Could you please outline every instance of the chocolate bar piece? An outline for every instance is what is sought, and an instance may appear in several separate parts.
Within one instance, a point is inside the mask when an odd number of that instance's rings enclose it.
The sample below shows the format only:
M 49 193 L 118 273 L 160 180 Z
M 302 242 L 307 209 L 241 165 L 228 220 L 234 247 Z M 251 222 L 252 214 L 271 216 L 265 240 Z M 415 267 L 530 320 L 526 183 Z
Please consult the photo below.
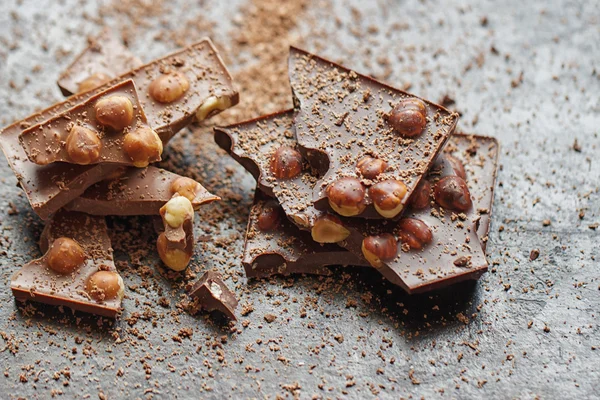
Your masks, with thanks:
M 24 130 L 18 138 L 28 156 L 29 160 L 39 165 L 45 165 L 56 162 L 65 162 L 82 165 L 95 164 L 105 164 L 134 165 L 138 167 L 145 167 L 151 162 L 160 161 L 163 148 L 161 140 L 148 124 L 139 100 L 135 85 L 132 80 L 127 80 L 99 93 L 70 109 L 42 123 Z
M 194 217 L 194 210 L 190 201 L 187 197 L 176 194 L 160 209 L 160 214 L 163 224 L 163 228 L 157 240 L 157 248 L 159 256 L 165 265 L 175 271 L 182 271 L 187 268 L 193 254 L 194 246 L 195 242 L 193 225 Z
M 229 290 L 222 280 L 222 276 L 217 272 L 213 271 L 208 271 L 195 283 L 191 290 L 190 295 L 195 301 L 195 305 L 208 311 L 218 310 L 231 320 L 237 320 L 235 313 L 238 301 L 234 293 Z
M 331 271 L 325 267 L 337 265 L 369 266 L 367 262 L 335 244 L 319 244 L 313 241 L 308 232 L 302 231 L 286 219 L 283 211 L 277 201 L 257 192 L 250 214 L 246 234 L 242 263 L 248 278 L 262 278 L 274 275 L 288 275 L 297 273 L 319 275 L 330 275 Z
M 343 216 L 358 216 L 366 218 L 399 218 L 411 195 L 453 132 L 459 117 L 440 106 L 379 82 L 292 46 L 289 59 L 289 72 L 296 111 L 295 129 L 298 143 L 310 163 L 323 177 L 314 185 L 312 200 L 318 210 L 332 210 Z
M 60 76 L 57 83 L 64 96 L 69 96 L 73 94 L 91 90 L 109 81 L 114 78 L 142 65 L 142 61 L 131 53 L 124 45 L 122 41 L 113 30 L 107 27 L 96 37 L 88 39 L 88 45 L 65 70 Z
M 48 222 L 41 235 L 40 246 L 44 256 L 25 265 L 11 277 L 11 289 L 16 299 L 22 301 L 29 300 L 52 305 L 65 306 L 81 311 L 114 318 L 120 311 L 124 290 L 123 280 L 116 270 L 113 259 L 111 243 L 107 231 L 107 227 L 103 217 L 96 217 L 74 212 L 59 211 Z
M 215 140 L 256 177 L 260 188 L 268 188 L 267 192 L 276 196 L 288 217 L 301 229 L 310 230 L 314 240 L 323 243 L 337 243 L 359 257 L 367 259 L 383 273 L 388 279 L 411 293 L 428 290 L 463 279 L 475 279 L 488 267 L 475 231 L 478 219 L 477 210 L 489 208 L 489 204 L 478 203 L 476 209 L 472 207 L 456 212 L 435 207 L 429 210 L 409 211 L 407 217 L 426 220 L 421 224 L 410 221 L 361 220 L 354 218 L 341 218 L 323 211 L 316 210 L 311 204 L 311 193 L 317 178 L 310 172 L 296 148 L 293 132 L 293 111 L 289 110 L 284 112 L 223 128 L 215 128 Z M 472 198 L 491 202 L 489 187 L 493 187 L 494 175 L 485 175 L 494 170 L 497 154 L 497 145 L 495 139 L 454 135 L 449 145 L 455 155 L 465 162 L 474 181 L 467 179 L 471 184 Z M 489 147 L 487 153 L 482 155 L 482 159 L 476 160 L 472 157 L 473 141 Z M 421 244 L 422 249 L 417 249 L 413 237 L 417 228 L 423 228 L 418 240 L 431 242 Z M 376 241 L 369 239 L 371 249 L 365 258 L 362 242 L 370 237 L 377 237 Z M 288 170 L 293 166 L 301 171 L 290 178 L 279 172 Z M 441 158 L 445 164 L 458 165 L 454 159 Z M 423 207 L 432 207 L 428 191 Z M 288 149 L 286 157 L 279 157 L 282 148 Z M 373 253 L 379 253 L 381 260 L 374 260 Z M 493 165 L 484 171 L 482 165 Z M 413 248 L 407 248 L 406 243 L 413 243 Z M 398 246 L 398 240 L 402 241 L 402 246 Z M 479 181 L 487 184 L 479 186 Z M 387 253 L 380 253 L 383 248 Z
M 209 39 L 205 39 L 200 42 L 138 68 L 96 89 L 75 96 L 4 128 L 0 134 L 0 146 L 35 212 L 43 219 L 81 195 L 88 187 L 114 172 L 119 166 L 102 164 L 79 166 L 61 163 L 39 166 L 29 161 L 17 138 L 23 130 L 42 122 L 68 109 L 113 85 L 132 78 L 139 92 L 143 94 L 140 100 L 150 124 L 159 135 L 164 143 L 180 130 L 193 120 L 195 114 L 199 112 L 202 118 L 225 108 L 225 104 L 236 105 L 239 99 L 237 91 L 233 88 L 231 77 Z M 170 103 L 159 103 L 147 95 L 153 82 L 163 82 L 176 72 L 185 75 L 190 86 L 185 95 Z
M 206 190 L 201 184 L 189 178 L 152 166 L 143 169 L 132 167 L 117 171 L 116 177 L 99 182 L 90 187 L 79 197 L 75 199 L 65 206 L 67 210 L 83 212 L 92 215 L 120 215 L 124 216 L 139 215 L 159 215 L 159 210 L 172 198 L 175 193 L 185 196 L 190 200 L 194 210 L 198 209 L 200 206 L 221 199 Z

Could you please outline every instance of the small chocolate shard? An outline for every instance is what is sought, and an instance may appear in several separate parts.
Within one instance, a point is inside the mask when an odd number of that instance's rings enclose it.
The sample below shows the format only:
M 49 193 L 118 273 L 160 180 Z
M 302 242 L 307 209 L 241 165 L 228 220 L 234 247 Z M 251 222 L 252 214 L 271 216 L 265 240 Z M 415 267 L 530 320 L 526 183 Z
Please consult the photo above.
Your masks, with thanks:
M 199 307 L 208 311 L 218 310 L 230 319 L 236 321 L 235 309 L 239 303 L 233 292 L 231 292 L 222 280 L 222 276 L 218 272 L 212 271 L 208 271 L 195 283 L 190 293 L 191 296 Z

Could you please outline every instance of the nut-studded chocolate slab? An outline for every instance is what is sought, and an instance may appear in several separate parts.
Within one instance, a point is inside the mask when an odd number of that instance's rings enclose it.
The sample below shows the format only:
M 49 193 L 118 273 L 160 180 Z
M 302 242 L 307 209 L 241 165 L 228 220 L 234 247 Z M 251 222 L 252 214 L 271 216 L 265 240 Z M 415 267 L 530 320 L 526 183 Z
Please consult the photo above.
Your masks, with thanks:
M 61 74 L 57 82 L 64 96 L 69 96 L 73 94 L 88 91 L 100 86 L 114 78 L 142 65 L 142 61 L 125 47 L 122 40 L 112 28 L 105 27 L 97 37 L 88 38 L 88 45 Z
M 59 211 L 49 220 L 42 233 L 40 241 L 40 248 L 44 256 L 25 265 L 11 277 L 11 289 L 16 299 L 22 301 L 29 300 L 59 306 L 64 306 L 81 311 L 114 318 L 120 311 L 124 287 L 123 282 L 116 270 L 113 259 L 111 243 L 109 238 L 104 217 L 97 217 L 75 212 Z M 84 261 L 80 265 L 69 264 L 69 257 L 73 259 L 75 252 L 67 247 L 58 247 L 60 242 L 66 246 L 64 238 L 75 241 L 83 251 Z
M 459 116 L 440 106 L 384 84 L 305 51 L 291 47 L 289 59 L 289 73 L 296 111 L 295 131 L 298 142 L 311 165 L 323 176 L 314 187 L 312 197 L 316 208 L 320 210 L 335 210 L 339 215 L 369 218 L 399 218 L 412 193 L 423 177 L 454 130 Z M 393 196 L 387 192 L 393 190 Z
M 84 212 L 91 215 L 120 215 L 124 216 L 141 215 L 159 215 L 160 208 L 172 198 L 175 193 L 186 195 L 190 198 L 193 208 L 197 209 L 201 206 L 221 199 L 209 192 L 199 183 L 189 178 L 152 166 L 142 169 L 129 166 L 122 171 L 116 171 L 116 177 L 99 182 L 90 187 L 79 197 L 75 199 L 65 206 L 66 210 Z
M 163 145 L 159 137 L 148 124 L 146 116 L 142 108 L 133 80 L 126 80 L 97 94 L 44 122 L 24 130 L 18 138 L 30 161 L 40 165 L 45 165 L 56 162 L 64 162 L 82 165 L 101 164 L 137 165 L 160 161 Z
M 51 214 L 82 194 L 89 186 L 103 179 L 119 167 L 115 165 L 100 164 L 84 166 L 77 166 L 61 163 L 39 166 L 29 161 L 17 138 L 23 130 L 40 123 L 68 109 L 113 85 L 128 79 L 133 79 L 141 96 L 140 100 L 151 125 L 165 143 L 176 133 L 192 121 L 197 111 L 205 104 L 201 117 L 208 109 L 215 113 L 219 111 L 215 105 L 215 98 L 226 98 L 234 106 L 239 100 L 237 91 L 233 88 L 232 79 L 209 38 L 138 68 L 115 79 L 99 88 L 77 95 L 34 114 L 3 129 L 0 133 L 0 145 L 10 166 L 17 177 L 34 211 L 44 220 Z M 177 71 L 189 77 L 190 85 L 186 95 L 171 103 L 165 104 L 153 101 L 148 93 L 149 87 L 155 79 L 164 75 L 168 71 Z
M 217 272 L 211 270 L 206 272 L 193 286 L 189 295 L 194 299 L 194 307 L 203 309 L 208 311 L 212 311 L 216 310 L 222 313 L 228 318 L 235 321 L 236 319 L 235 310 L 238 304 L 238 301 L 234 294 L 224 283 L 221 275 Z

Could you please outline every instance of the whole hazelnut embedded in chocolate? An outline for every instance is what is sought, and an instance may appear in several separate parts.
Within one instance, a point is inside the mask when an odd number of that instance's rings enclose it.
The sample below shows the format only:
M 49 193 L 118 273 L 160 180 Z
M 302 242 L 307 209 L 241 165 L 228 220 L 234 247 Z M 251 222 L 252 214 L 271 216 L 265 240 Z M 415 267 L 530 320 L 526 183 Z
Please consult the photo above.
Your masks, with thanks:
M 184 249 L 176 248 L 169 248 L 169 244 L 165 234 L 161 233 L 158 238 L 157 243 L 157 251 L 161 259 L 166 266 L 175 271 L 182 271 L 186 269 L 190 262 L 193 254 L 193 247 L 191 246 Z
M 363 239 L 362 246 L 362 252 L 366 260 L 375 268 L 381 268 L 384 261 L 388 261 L 394 259 L 397 255 L 398 249 L 397 242 L 394 236 L 388 233 L 379 235 L 369 236 Z
M 108 82 L 112 78 L 106 74 L 102 73 L 95 73 L 79 83 L 78 86 L 78 93 L 82 93 L 96 88 Z
M 133 120 L 133 105 L 130 99 L 125 96 L 119 95 L 113 95 L 100 99 L 95 105 L 96 118 L 102 125 L 111 127 L 119 132 L 131 124 Z
M 448 176 L 441 179 L 435 184 L 433 192 L 435 201 L 442 207 L 450 210 L 464 212 L 469 210 L 472 206 L 472 202 L 467 184 L 460 176 Z
M 72 162 L 81 165 L 86 165 L 97 162 L 100 158 L 100 154 L 102 149 L 102 144 L 97 134 L 94 130 L 81 126 L 76 125 L 72 127 L 66 141 L 66 150 L 68 155 Z
M 79 268 L 84 262 L 86 257 L 85 253 L 79 244 L 74 240 L 66 237 L 62 237 L 55 240 L 48 251 L 46 258 L 48 266 L 54 271 L 60 274 L 68 274 L 73 272 Z
M 160 161 L 161 156 L 163 149 L 163 144 L 156 132 L 148 127 L 140 127 L 126 134 L 123 143 L 124 150 L 133 162 L 133 165 L 140 168 L 145 167 L 151 162 Z
M 455 175 L 459 176 L 461 178 L 466 181 L 467 177 L 466 176 L 466 172 L 463 163 L 458 159 L 452 156 L 448 155 L 445 156 L 445 157 L 452 167 Z
M 326 215 L 319 217 L 315 222 L 311 230 L 311 233 L 313 240 L 319 243 L 336 243 L 345 240 L 350 235 L 350 231 L 346 229 L 340 219 L 333 215 L 326 214 Z
M 421 181 L 421 182 L 413 192 L 410 199 L 410 206 L 415 209 L 419 210 L 427 207 L 430 205 L 431 187 L 431 183 L 425 179 Z
M 405 137 L 414 137 L 420 135 L 423 131 L 427 123 L 427 116 L 426 105 L 422 100 L 415 98 L 402 99 L 398 104 L 397 103 L 388 115 L 388 122 L 399 134 Z
M 257 219 L 258 228 L 262 231 L 267 232 L 275 229 L 279 224 L 281 217 L 281 211 L 279 206 L 274 202 L 267 202 L 261 209 Z
M 160 103 L 170 103 L 175 101 L 182 97 L 189 88 L 190 87 L 189 82 L 186 76 L 179 72 L 171 72 L 166 74 L 162 74 L 149 85 L 149 95 L 155 100 Z
M 369 179 L 375 179 L 379 175 L 384 172 L 387 167 L 387 163 L 380 159 L 372 157 L 367 155 L 363 157 L 359 160 L 357 164 L 357 168 L 360 173 L 364 178 Z
M 343 177 L 332 183 L 326 188 L 326 195 L 332 209 L 337 213 L 343 216 L 353 216 L 361 214 L 366 207 L 365 198 L 366 193 L 365 188 L 358 179 L 351 177 Z
M 403 182 L 395 180 L 388 180 L 377 183 L 369 188 L 369 195 L 377 212 L 382 216 L 386 218 L 393 218 L 401 212 L 403 208 L 403 204 L 402 202 L 406 195 L 408 190 L 406 186 Z
M 179 177 L 171 183 L 170 189 L 172 194 L 176 193 L 187 198 L 190 202 L 194 200 L 199 190 L 200 186 L 197 182 L 190 178 L 186 177 Z
M 97 301 L 105 301 L 117 298 L 123 298 L 124 292 L 124 285 L 122 277 L 116 271 L 111 271 L 99 270 L 89 277 L 86 283 L 86 291 L 90 297 Z
M 414 218 L 404 218 L 399 221 L 397 226 L 399 230 L 398 237 L 400 242 L 407 245 L 412 249 L 419 250 L 431 242 L 433 238 L 432 232 L 425 222 Z
M 230 107 L 231 107 L 231 100 L 229 97 L 225 97 L 209 96 L 203 103 L 196 112 L 196 116 L 197 120 L 201 122 L 212 115 L 216 114 L 218 111 L 222 111 Z
M 270 170 L 275 177 L 279 179 L 292 179 L 301 173 L 303 160 L 301 154 L 295 148 L 288 146 L 281 146 L 272 154 L 270 161 Z

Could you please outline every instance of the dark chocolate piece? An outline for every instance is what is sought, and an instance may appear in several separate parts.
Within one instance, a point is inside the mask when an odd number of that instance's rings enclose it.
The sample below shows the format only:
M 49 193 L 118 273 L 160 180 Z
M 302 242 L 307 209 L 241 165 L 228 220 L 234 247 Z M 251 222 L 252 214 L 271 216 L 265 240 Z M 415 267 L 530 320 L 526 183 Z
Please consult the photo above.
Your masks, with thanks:
M 315 207 L 320 210 L 333 210 L 342 215 L 369 218 L 399 218 L 412 193 L 432 164 L 456 126 L 459 116 L 440 106 L 379 82 L 305 51 L 291 47 L 289 61 L 289 73 L 296 110 L 295 130 L 298 143 L 312 166 L 323 176 L 314 187 L 312 197 Z M 378 163 L 375 168 L 366 162 L 368 157 Z M 385 187 L 374 185 L 386 181 Z M 395 200 L 389 200 L 392 192 Z
M 190 295 L 194 300 L 195 305 L 208 311 L 218 310 L 230 319 L 237 320 L 235 313 L 238 301 L 233 292 L 232 293 L 222 280 L 222 276 L 218 272 L 212 271 L 208 271 L 195 283 L 191 290 Z
M 124 288 L 123 282 L 114 265 L 111 243 L 104 218 L 91 216 L 80 213 L 59 211 L 48 222 L 41 235 L 40 246 L 44 256 L 25 265 L 11 277 L 11 289 L 16 299 L 22 301 L 29 300 L 53 305 L 64 306 L 81 311 L 114 318 L 120 311 Z
M 237 104 L 239 98 L 237 91 L 233 87 L 230 75 L 209 39 L 205 39 L 200 42 L 138 68 L 94 90 L 79 94 L 4 128 L 0 133 L 0 146 L 35 212 L 44 219 L 80 195 L 90 186 L 114 172 L 119 166 L 102 164 L 83 166 L 77 166 L 61 163 L 39 166 L 29 161 L 17 138 L 23 130 L 42 122 L 68 109 L 113 85 L 128 79 L 133 79 L 141 96 L 142 106 L 151 125 L 165 143 L 177 132 L 191 122 L 202 104 L 208 104 L 202 109 L 201 116 L 205 116 L 207 109 L 213 108 L 212 114 L 218 112 L 214 99 L 225 98 L 232 105 Z M 190 87 L 185 95 L 173 103 L 165 104 L 153 101 L 147 93 L 152 82 L 166 71 L 179 72 L 188 76 Z
M 122 41 L 113 30 L 107 27 L 96 37 L 88 39 L 88 45 L 63 72 L 60 76 L 57 83 L 64 96 L 69 96 L 73 94 L 90 90 L 107 82 L 114 78 L 142 65 L 142 61 L 131 53 L 124 45 Z
M 201 184 L 191 179 L 153 166 L 143 169 L 132 167 L 126 168 L 122 171 L 117 171 L 117 176 L 111 179 L 107 179 L 97 183 L 90 187 L 80 196 L 65 206 L 67 210 L 83 212 L 93 215 L 159 215 L 159 210 L 172 198 L 175 193 L 188 197 L 191 201 L 193 208 L 197 209 L 202 205 L 221 199 L 206 190 Z

